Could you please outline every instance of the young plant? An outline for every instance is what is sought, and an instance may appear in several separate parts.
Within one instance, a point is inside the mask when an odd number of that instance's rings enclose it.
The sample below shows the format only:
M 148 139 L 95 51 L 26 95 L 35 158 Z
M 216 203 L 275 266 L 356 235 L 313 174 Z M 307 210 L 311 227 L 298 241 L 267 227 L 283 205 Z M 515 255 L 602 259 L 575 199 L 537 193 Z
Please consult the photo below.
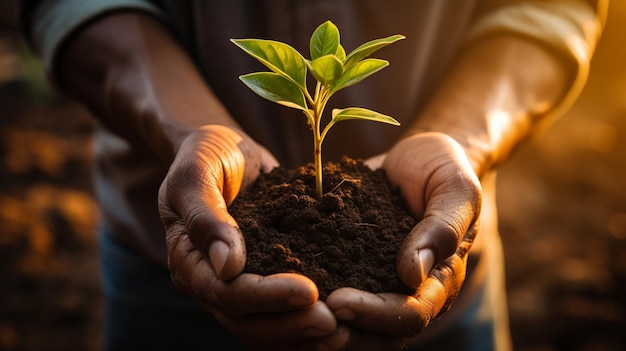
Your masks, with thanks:
M 294 48 L 282 42 L 259 39 L 230 39 L 234 44 L 269 68 L 272 72 L 258 72 L 239 76 L 243 83 L 260 96 L 281 105 L 301 110 L 305 115 L 313 133 L 314 147 L 314 160 L 316 180 L 316 189 L 318 197 L 322 197 L 322 143 L 330 128 L 338 122 L 351 119 L 370 120 L 395 125 L 400 125 L 394 118 L 365 108 L 353 107 L 342 109 L 333 109 L 330 121 L 322 128 L 322 115 L 331 96 L 340 90 L 355 84 L 389 65 L 388 61 L 368 57 L 379 49 L 404 38 L 401 34 L 370 41 L 358 47 L 347 55 L 340 42 L 339 30 L 332 22 L 326 21 L 313 32 L 310 41 L 310 60 L 306 59 Z M 317 82 L 313 94 L 309 93 L 306 82 L 307 70 L 311 73 Z

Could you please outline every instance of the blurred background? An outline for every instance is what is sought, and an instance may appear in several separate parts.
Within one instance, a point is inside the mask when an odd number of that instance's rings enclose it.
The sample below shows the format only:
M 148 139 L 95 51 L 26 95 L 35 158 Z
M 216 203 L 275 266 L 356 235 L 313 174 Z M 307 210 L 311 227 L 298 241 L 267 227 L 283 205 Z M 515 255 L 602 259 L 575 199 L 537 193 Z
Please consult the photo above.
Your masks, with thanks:
M 626 1 L 612 0 L 607 27 L 594 59 L 588 85 L 572 110 L 531 143 L 520 149 L 499 174 L 500 223 L 506 254 L 511 325 L 516 350 L 549 351 L 555 350 L 626 351 L 626 66 Z M 98 350 L 100 340 L 101 302 L 96 242 L 98 211 L 90 189 L 90 141 L 94 125 L 85 111 L 71 102 L 51 92 L 37 62 L 25 49 L 15 32 L 15 0 L 0 0 L 0 350 Z

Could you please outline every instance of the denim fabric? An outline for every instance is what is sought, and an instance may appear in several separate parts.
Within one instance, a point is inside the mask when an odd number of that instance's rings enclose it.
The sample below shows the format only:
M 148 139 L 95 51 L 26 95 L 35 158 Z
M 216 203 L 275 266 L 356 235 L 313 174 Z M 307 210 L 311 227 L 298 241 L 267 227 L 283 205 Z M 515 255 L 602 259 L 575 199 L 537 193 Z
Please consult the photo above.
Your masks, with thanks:
M 495 336 L 496 330 L 493 317 L 493 311 L 484 290 L 481 298 L 477 299 L 465 313 L 461 319 L 440 335 L 426 343 L 419 345 L 408 350 L 433 351 L 500 351 L 496 345 Z
M 246 350 L 238 341 L 195 301 L 179 293 L 171 282 L 169 272 L 165 267 L 160 266 L 112 240 L 110 236 L 103 232 L 100 237 L 104 292 L 105 298 L 104 351 L 147 350 L 155 351 L 162 350 Z

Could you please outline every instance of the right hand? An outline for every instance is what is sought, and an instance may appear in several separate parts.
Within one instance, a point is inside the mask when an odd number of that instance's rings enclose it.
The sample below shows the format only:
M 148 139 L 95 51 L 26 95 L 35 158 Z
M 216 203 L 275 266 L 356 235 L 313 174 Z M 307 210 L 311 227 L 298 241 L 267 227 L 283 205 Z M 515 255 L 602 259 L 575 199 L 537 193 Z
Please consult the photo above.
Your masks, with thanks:
M 323 302 L 318 301 L 318 288 L 311 280 L 301 275 L 284 273 L 264 277 L 252 274 L 241 274 L 245 264 L 246 252 L 244 239 L 235 221 L 227 212 L 227 205 L 234 200 L 239 191 L 252 183 L 261 170 L 267 171 L 278 165 L 274 157 L 245 134 L 223 126 L 212 125 L 202 127 L 187 137 L 180 147 L 159 192 L 159 210 L 165 227 L 169 269 L 175 286 L 182 292 L 195 298 L 244 344 L 253 349 L 264 350 L 316 350 L 318 338 L 334 333 L 337 325 L 333 314 Z
M 408 234 L 398 254 L 397 274 L 406 286 L 417 290 L 410 296 L 392 293 L 382 293 L 376 294 L 351 288 L 342 288 L 331 293 L 326 302 L 342 324 L 328 342 L 332 340 L 344 350 L 375 351 L 402 349 L 404 343 L 427 327 L 434 319 L 447 311 L 458 296 L 466 276 L 468 253 L 477 234 L 482 201 L 482 186 L 467 156 L 467 151 L 451 137 L 442 133 L 429 132 L 416 134 L 399 142 L 386 154 L 367 160 L 366 164 L 372 168 L 383 167 L 390 181 L 399 187 L 412 214 L 421 220 Z

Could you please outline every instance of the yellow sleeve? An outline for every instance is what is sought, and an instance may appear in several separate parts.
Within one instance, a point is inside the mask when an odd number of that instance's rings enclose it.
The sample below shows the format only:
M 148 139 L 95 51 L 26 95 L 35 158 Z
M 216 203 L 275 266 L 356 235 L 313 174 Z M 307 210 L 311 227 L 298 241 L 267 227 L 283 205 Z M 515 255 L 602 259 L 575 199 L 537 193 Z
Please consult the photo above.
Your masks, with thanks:
M 582 0 L 533 0 L 529 1 L 502 1 L 491 7 L 478 18 L 471 29 L 468 39 L 467 45 L 488 36 L 506 34 L 518 35 L 534 41 L 559 55 L 567 67 L 573 69 L 571 85 L 569 91 L 551 113 L 559 115 L 569 109 L 586 83 L 589 72 L 589 64 L 605 23 L 609 0 L 586 1 Z

